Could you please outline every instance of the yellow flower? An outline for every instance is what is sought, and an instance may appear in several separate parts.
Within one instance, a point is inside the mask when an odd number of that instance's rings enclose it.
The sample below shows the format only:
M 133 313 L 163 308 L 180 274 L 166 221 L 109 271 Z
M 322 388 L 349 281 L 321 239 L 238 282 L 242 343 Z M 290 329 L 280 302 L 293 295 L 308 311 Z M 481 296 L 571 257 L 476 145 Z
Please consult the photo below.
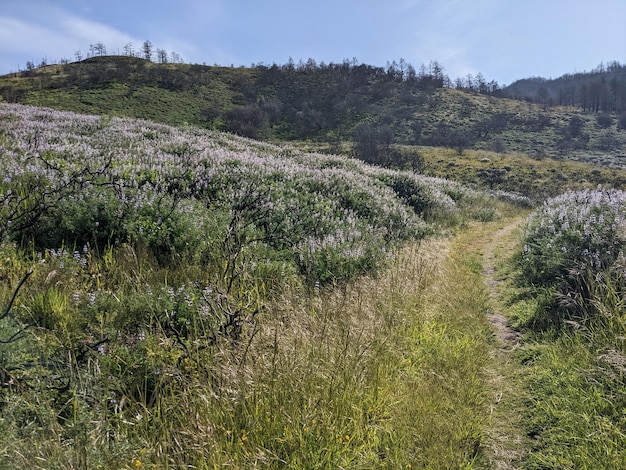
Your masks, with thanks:
M 138 458 L 134 460 L 133 464 L 136 469 L 137 467 L 137 469 L 142 467 L 142 463 L 140 459 L 139 460 Z
M 344 437 L 345 440 L 348 441 L 349 441 L 351 437 L 349 437 L 351 436 L 346 434 Z

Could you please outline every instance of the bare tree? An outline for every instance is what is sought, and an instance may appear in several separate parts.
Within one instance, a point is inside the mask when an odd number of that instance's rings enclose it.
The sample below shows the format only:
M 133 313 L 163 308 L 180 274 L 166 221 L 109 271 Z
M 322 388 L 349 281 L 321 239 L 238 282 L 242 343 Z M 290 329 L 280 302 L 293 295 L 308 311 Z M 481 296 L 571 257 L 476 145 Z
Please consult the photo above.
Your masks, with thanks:
M 143 58 L 148 61 L 152 61 L 153 47 L 152 43 L 148 40 L 146 40 L 143 44 L 142 50 L 143 52 Z
M 167 51 L 159 48 L 158 50 L 157 48 L 157 61 L 162 64 L 164 64 L 168 62 L 168 58 Z
M 100 42 L 99 42 L 94 45 L 94 49 L 95 55 L 99 56 L 103 56 L 106 55 L 106 48 L 104 44 Z
M 177 53 L 172 51 L 170 54 L 170 60 L 172 63 L 176 63 L 180 64 L 183 63 L 183 60 L 181 56 Z
M 133 49 L 133 45 L 132 42 L 128 42 L 124 47 L 124 54 L 127 56 L 132 57 L 134 53 Z

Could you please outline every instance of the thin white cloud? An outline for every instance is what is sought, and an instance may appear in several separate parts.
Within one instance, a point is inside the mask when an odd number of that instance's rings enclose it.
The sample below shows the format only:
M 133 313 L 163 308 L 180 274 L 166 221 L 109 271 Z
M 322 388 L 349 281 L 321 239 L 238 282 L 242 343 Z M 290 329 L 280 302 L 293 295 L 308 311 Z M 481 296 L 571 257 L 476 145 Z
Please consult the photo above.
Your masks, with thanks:
M 58 48 L 68 41 L 60 34 L 43 27 L 25 22 L 11 17 L 0 17 L 0 51 L 4 54 L 14 53 L 18 52 L 25 53 L 31 53 L 36 52 L 41 55 L 43 46 L 47 48 Z
M 29 23 L 10 17 L 0 17 L 0 74 L 25 68 L 27 61 L 38 63 L 43 60 L 53 62 L 65 57 L 69 58 L 77 48 L 74 41 L 61 33 L 36 24 Z
M 109 47 L 120 47 L 129 42 L 138 42 L 139 40 L 130 35 L 104 24 L 99 23 L 81 18 L 73 15 L 67 15 L 60 24 L 62 31 L 73 40 L 74 44 L 80 44 L 101 42 Z
M 95 21 L 51 5 L 40 4 L 39 9 L 29 8 L 21 12 L 26 14 L 20 17 L 0 13 L 0 74 L 25 68 L 27 60 L 38 64 L 44 58 L 50 64 L 62 59 L 74 60 L 79 50 L 83 58 L 88 54 L 90 45 L 100 43 L 104 45 L 108 54 L 123 53 L 125 44 L 132 43 L 135 52 L 140 50 L 144 40 L 149 39 L 156 48 L 162 48 L 169 53 L 175 52 L 186 61 L 195 62 L 206 60 L 208 54 L 201 44 L 196 44 L 160 30 L 156 27 L 155 34 L 145 38 L 138 38 L 135 32 L 130 33 L 99 21 Z M 220 56 L 223 54 L 215 53 L 210 56 Z
M 56 10 L 51 12 L 46 25 L 36 21 L 26 21 L 8 16 L 0 17 L 0 68 L 3 72 L 25 66 L 25 61 L 29 60 L 37 62 L 46 57 L 50 63 L 63 58 L 73 59 L 76 50 L 83 50 L 83 57 L 90 44 L 103 43 L 112 54 L 123 48 L 127 42 L 135 42 L 139 44 L 138 40 L 130 35 L 109 26 Z

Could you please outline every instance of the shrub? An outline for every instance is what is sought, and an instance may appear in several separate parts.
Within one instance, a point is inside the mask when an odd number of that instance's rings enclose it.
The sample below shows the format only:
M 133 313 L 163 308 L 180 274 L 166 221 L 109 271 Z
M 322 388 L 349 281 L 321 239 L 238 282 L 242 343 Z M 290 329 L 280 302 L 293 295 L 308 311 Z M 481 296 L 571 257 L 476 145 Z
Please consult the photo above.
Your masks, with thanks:
M 613 125 L 613 119 L 610 114 L 604 113 L 597 115 L 596 120 L 597 124 L 603 129 L 607 129 Z
M 623 245 L 626 240 L 625 223 L 626 207 L 626 193 L 618 190 L 587 190 L 578 192 L 568 192 L 547 202 L 529 218 L 525 229 L 523 250 L 518 260 L 523 284 L 542 290 L 553 289 L 552 306 L 560 308 L 559 316 L 578 315 L 590 312 L 585 308 L 580 308 L 591 300 L 589 278 L 595 278 L 601 273 L 610 272 L 615 263 L 621 258 Z

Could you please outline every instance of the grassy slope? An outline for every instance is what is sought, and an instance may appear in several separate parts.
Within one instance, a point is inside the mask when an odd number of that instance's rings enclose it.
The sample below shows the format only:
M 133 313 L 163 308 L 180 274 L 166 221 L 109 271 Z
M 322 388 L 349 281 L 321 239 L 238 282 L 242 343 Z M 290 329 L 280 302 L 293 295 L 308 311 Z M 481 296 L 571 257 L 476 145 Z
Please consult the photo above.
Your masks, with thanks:
M 259 137 L 282 140 L 296 138 L 300 131 L 313 140 L 325 140 L 330 135 L 350 138 L 355 127 L 362 122 L 390 125 L 397 143 L 408 144 L 430 142 L 440 125 L 469 135 L 474 149 L 488 150 L 499 147 L 501 151 L 518 153 L 534 157 L 556 157 L 608 165 L 622 165 L 626 144 L 626 130 L 620 130 L 615 123 L 608 129 L 603 129 L 596 123 L 594 114 L 581 112 L 573 108 L 545 107 L 510 99 L 501 99 L 449 89 L 440 89 L 428 92 L 412 90 L 401 83 L 378 81 L 346 85 L 305 73 L 280 74 L 272 78 L 263 78 L 260 69 L 215 67 L 181 64 L 155 64 L 125 57 L 103 57 L 69 65 L 43 67 L 28 73 L 0 77 L 0 85 L 6 100 L 79 112 L 146 118 L 172 124 L 188 123 L 205 127 L 224 129 L 229 111 L 240 105 L 263 106 L 267 103 L 283 102 L 278 117 L 271 117 L 270 127 L 260 131 Z M 588 143 L 562 146 L 563 135 L 573 117 L 581 118 Z M 504 117 L 504 128 L 497 130 L 480 128 L 481 124 L 497 116 Z M 310 105 L 315 112 L 309 116 L 311 123 L 298 122 L 299 117 L 306 116 Z M 310 103 L 310 96 L 329 95 L 316 105 Z M 277 110 L 263 108 L 269 115 Z
M 421 148 L 420 152 L 425 159 L 425 173 L 431 175 L 450 179 L 482 188 L 519 192 L 535 199 L 555 196 L 571 189 L 594 188 L 599 185 L 618 188 L 626 188 L 626 170 L 586 164 L 579 162 L 546 158 L 542 159 L 533 159 L 521 154 L 502 154 L 481 150 L 469 150 L 459 154 L 453 150 L 433 148 Z
M 486 423 L 484 367 L 491 342 L 490 328 L 484 315 L 487 300 L 477 256 L 444 239 L 410 244 L 379 275 L 306 289 L 291 270 L 284 285 L 283 271 L 262 272 L 264 258 L 252 258 L 254 245 L 247 246 L 237 276 L 245 277 L 230 294 L 219 280 L 226 242 L 211 244 L 209 256 L 189 257 L 165 266 L 155 261 L 145 244 L 129 242 L 101 247 L 103 251 L 26 253 L 4 240 L 0 268 L 2 304 L 7 305 L 20 276 L 32 266 L 34 271 L 20 292 L 12 314 L 0 322 L 0 339 L 19 331 L 19 322 L 36 321 L 30 336 L 2 348 L 0 373 L 10 372 L 12 380 L 3 379 L 0 424 L 2 465 L 15 468 L 125 468 L 140 460 L 145 467 L 195 465 L 199 467 L 340 468 L 429 466 L 433 468 L 469 467 L 480 456 Z M 351 172 L 377 181 L 376 188 L 396 174 L 343 159 L 310 155 L 220 134 L 111 119 L 88 118 L 20 107 L 7 115 L 3 124 L 17 126 L 1 141 L 17 160 L 25 148 L 34 173 L 38 155 L 64 155 L 64 165 L 77 164 L 66 157 L 78 153 L 72 144 L 77 140 L 93 165 L 99 156 L 119 152 L 119 135 L 125 133 L 124 152 L 109 169 L 120 173 L 117 183 L 137 172 L 123 169 L 121 163 L 130 164 L 129 147 L 140 156 L 162 157 L 167 164 L 144 167 L 155 181 L 185 162 L 170 153 L 167 139 L 212 149 L 211 158 L 253 162 L 266 169 L 276 153 L 283 156 L 275 168 L 285 170 L 287 161 L 347 177 Z M 449 227 L 463 226 L 480 212 L 488 219 L 515 209 L 445 181 L 424 178 L 425 187 L 410 185 L 411 174 L 398 189 L 428 193 L 442 205 L 427 216 Z M 214 323 L 214 317 L 255 310 L 241 318 L 243 331 L 232 338 Z M 435 191 L 435 184 L 454 195 L 459 202 L 472 195 L 463 208 Z M 342 196 L 358 205 L 364 195 L 348 193 Z M 365 190 L 365 182 L 344 185 L 350 191 Z M 82 180 L 81 195 L 88 195 L 89 185 Z M 199 157 L 197 171 L 210 161 Z M 66 174 L 48 173 L 51 180 Z
M 502 151 L 521 154 L 534 158 L 548 157 L 608 165 L 614 164 L 621 165 L 626 153 L 626 132 L 617 130 L 615 123 L 611 130 L 618 138 L 614 149 L 598 149 L 599 142 L 607 132 L 599 127 L 595 121 L 596 115 L 592 113 L 584 113 L 575 108 L 558 106 L 546 107 L 522 101 L 503 98 L 498 98 L 468 93 L 456 90 L 444 90 L 437 107 L 435 123 L 442 122 L 458 123 L 462 129 L 497 115 L 506 115 L 508 124 L 501 133 L 490 133 L 475 146 L 476 150 L 494 150 L 494 139 L 501 139 Z M 562 131 L 568 127 L 568 123 L 575 116 L 583 121 L 583 132 L 589 136 L 587 149 L 569 149 L 559 148 L 559 143 L 562 139 Z
M 225 67 L 205 67 L 182 64 L 169 64 L 157 65 L 140 60 L 121 57 L 93 59 L 84 62 L 64 66 L 54 65 L 35 70 L 29 75 L 0 77 L 0 86 L 12 88 L 10 101 L 77 112 L 141 118 L 169 124 L 181 124 L 186 123 L 207 127 L 219 127 L 219 123 L 213 123 L 202 114 L 204 110 L 211 109 L 214 115 L 224 114 L 243 100 L 241 93 L 233 83 L 241 84 L 254 79 L 255 72 L 251 69 L 233 69 Z M 167 71 L 175 71 L 188 82 L 184 88 L 182 84 L 165 82 Z M 88 77 L 95 71 L 102 71 L 101 80 Z M 118 73 L 125 78 L 117 78 Z M 199 83 L 193 84 L 194 79 Z

